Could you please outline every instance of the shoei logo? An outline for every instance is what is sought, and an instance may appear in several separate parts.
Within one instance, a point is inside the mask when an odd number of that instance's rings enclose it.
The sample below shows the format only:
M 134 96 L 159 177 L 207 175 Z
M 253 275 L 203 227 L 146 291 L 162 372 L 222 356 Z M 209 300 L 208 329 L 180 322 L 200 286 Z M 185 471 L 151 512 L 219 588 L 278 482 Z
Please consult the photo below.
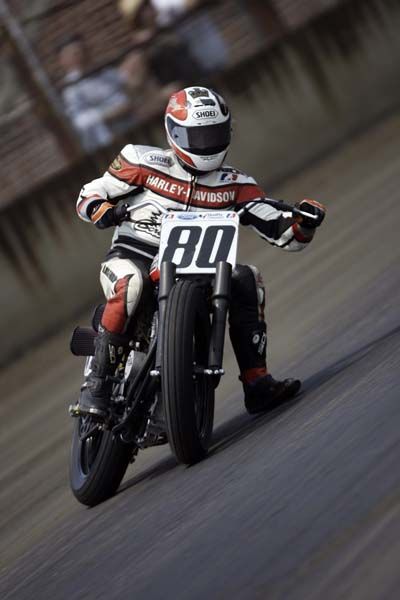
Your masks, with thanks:
M 172 165 L 172 160 L 171 158 L 164 155 L 151 152 L 144 154 L 144 158 L 147 163 L 152 164 L 156 164 L 160 166 L 163 166 L 168 167 Z
M 210 109 L 206 110 L 199 110 L 195 111 L 193 115 L 195 119 L 208 119 L 215 118 L 218 116 L 218 112 L 215 110 Z

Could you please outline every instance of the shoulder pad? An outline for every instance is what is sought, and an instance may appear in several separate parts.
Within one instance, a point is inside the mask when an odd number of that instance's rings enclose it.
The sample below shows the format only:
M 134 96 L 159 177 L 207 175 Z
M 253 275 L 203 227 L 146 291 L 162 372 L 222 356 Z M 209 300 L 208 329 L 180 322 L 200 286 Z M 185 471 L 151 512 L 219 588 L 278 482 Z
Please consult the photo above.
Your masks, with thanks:
M 121 149 L 120 155 L 129 162 L 136 165 L 140 164 L 140 156 L 137 150 L 138 146 L 136 146 L 132 144 L 128 144 Z

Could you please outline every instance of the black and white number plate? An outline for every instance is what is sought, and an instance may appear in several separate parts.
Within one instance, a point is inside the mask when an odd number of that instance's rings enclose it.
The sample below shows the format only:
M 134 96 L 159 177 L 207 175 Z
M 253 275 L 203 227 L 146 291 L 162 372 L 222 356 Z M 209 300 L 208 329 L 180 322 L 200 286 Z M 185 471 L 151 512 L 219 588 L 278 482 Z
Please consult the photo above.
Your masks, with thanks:
M 164 215 L 162 219 L 162 224 L 158 267 L 164 261 L 174 262 L 177 266 L 176 272 L 180 274 L 213 273 L 217 262 L 222 261 L 229 262 L 234 269 L 236 262 L 239 218 L 235 212 L 220 212 L 216 213 L 210 212 L 175 212 Z

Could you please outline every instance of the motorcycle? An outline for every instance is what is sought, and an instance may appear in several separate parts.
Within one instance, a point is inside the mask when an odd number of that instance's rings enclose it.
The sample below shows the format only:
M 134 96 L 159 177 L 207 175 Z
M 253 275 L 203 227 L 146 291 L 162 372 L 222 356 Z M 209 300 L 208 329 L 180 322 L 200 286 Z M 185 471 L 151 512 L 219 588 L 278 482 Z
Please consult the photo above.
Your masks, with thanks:
M 117 491 L 130 462 L 134 462 L 139 450 L 168 443 L 178 462 L 191 465 L 203 459 L 209 450 L 213 428 L 215 391 L 224 372 L 222 365 L 227 312 L 229 307 L 231 274 L 236 265 L 239 219 L 241 213 L 249 209 L 252 203 L 236 212 L 230 211 L 189 212 L 168 211 L 155 200 L 149 200 L 129 208 L 133 212 L 150 204 L 161 217 L 160 244 L 157 265 L 159 279 L 154 285 L 153 302 L 149 302 L 133 330 L 129 356 L 116 370 L 110 404 L 110 417 L 103 423 L 90 415 L 80 414 L 78 404 L 70 406 L 70 415 L 75 418 L 70 461 L 70 486 L 77 500 L 86 505 L 93 506 L 109 498 Z M 96 338 L 104 305 L 96 308 L 91 327 L 77 327 L 72 334 L 71 350 L 74 355 L 86 356 L 85 377 L 90 371 Z M 304 214 L 300 210 L 270 199 L 281 209 L 289 210 L 294 214 Z

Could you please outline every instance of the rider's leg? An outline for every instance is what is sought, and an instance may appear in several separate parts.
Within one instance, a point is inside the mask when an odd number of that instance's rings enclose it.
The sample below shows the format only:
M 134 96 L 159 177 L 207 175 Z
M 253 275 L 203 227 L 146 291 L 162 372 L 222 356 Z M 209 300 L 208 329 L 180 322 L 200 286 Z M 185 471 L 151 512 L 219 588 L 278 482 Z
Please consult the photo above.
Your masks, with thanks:
M 80 410 L 100 417 L 106 417 L 108 410 L 109 402 L 113 384 L 111 377 L 115 374 L 117 368 L 124 363 L 129 352 L 129 341 L 128 328 L 131 317 L 136 311 L 143 293 L 143 289 L 150 285 L 148 279 L 146 265 L 138 261 L 137 263 L 125 258 L 114 257 L 103 263 L 101 269 L 100 280 L 107 302 L 102 317 L 98 336 L 95 342 L 95 354 L 92 363 L 92 369 L 82 388 L 79 403 Z
M 300 381 L 288 379 L 281 382 L 276 380 L 268 373 L 266 361 L 267 333 L 267 328 L 264 315 L 265 301 L 265 290 L 261 275 L 255 266 L 237 265 L 232 276 L 232 289 L 229 319 L 231 340 L 241 374 L 245 395 L 245 403 L 247 410 L 251 413 L 259 412 L 268 408 L 274 403 L 294 395 L 300 388 Z

